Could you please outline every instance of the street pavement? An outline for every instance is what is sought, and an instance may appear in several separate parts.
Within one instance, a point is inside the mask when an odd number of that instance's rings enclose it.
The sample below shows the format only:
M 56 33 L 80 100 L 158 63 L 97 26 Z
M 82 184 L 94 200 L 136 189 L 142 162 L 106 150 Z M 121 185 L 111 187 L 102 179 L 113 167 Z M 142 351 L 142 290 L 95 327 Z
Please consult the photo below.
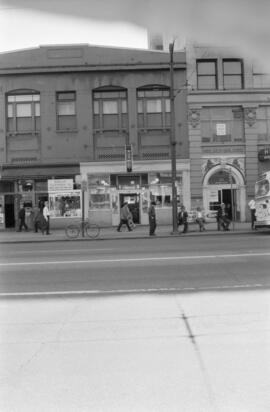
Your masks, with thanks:
M 13 243 L 22 242 L 32 242 L 71 241 L 67 237 L 64 229 L 52 229 L 50 235 L 42 235 L 42 232 L 35 233 L 31 230 L 27 232 L 23 231 L 18 233 L 14 230 L 0 230 L 0 243 L 15 242 Z M 198 225 L 190 223 L 188 233 L 184 234 L 181 233 L 181 226 L 179 229 L 179 235 L 184 236 L 207 236 L 215 234 L 225 235 L 232 234 L 256 233 L 252 231 L 249 222 L 242 223 L 236 222 L 230 225 L 230 232 L 218 231 L 216 223 L 206 223 L 206 231 L 202 232 L 199 232 Z M 121 232 L 117 232 L 116 227 L 107 227 L 101 228 L 99 236 L 96 240 L 116 239 L 144 238 L 149 237 L 149 226 L 137 225 L 132 232 L 128 232 L 124 226 Z M 156 228 L 156 237 L 172 237 L 172 226 L 163 225 Z M 84 238 L 80 235 L 76 240 L 92 240 L 87 237 L 86 234 Z
M 105 241 L 92 243 L 76 241 L 69 243 L 60 241 L 66 239 L 63 231 L 55 231 L 49 236 L 32 233 L 10 233 L 11 243 L 1 244 L 0 252 L 0 412 L 240 412 L 268 412 L 270 403 L 270 334 L 269 330 L 270 308 L 269 270 L 270 258 L 270 238 L 251 230 L 247 224 L 230 232 L 219 232 L 209 226 L 207 232 L 200 233 L 192 226 L 188 234 L 173 238 L 170 227 L 158 227 L 156 239 L 148 237 L 148 227 L 136 227 L 134 232 L 118 232 L 114 229 L 102 229 L 100 239 Z M 47 243 L 36 242 L 37 238 L 46 239 Z

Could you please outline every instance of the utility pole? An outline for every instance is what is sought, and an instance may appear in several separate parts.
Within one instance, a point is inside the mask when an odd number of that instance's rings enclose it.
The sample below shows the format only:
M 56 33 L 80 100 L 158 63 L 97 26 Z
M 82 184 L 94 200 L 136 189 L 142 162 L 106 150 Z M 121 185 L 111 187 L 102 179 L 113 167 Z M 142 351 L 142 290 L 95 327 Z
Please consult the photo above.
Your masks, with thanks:
M 177 200 L 176 177 L 176 151 L 175 128 L 175 107 L 174 84 L 174 42 L 169 44 L 170 60 L 170 119 L 171 123 L 170 134 L 171 156 L 171 175 L 172 197 L 172 222 L 173 226 L 172 231 L 172 235 L 178 234 L 177 213 Z

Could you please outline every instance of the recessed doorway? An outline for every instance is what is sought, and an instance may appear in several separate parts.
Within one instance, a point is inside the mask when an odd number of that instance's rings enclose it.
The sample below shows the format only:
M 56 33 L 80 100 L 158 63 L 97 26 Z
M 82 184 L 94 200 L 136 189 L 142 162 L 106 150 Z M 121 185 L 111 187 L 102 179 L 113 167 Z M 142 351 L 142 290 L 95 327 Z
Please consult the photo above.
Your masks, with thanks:
M 133 222 L 136 224 L 140 224 L 140 194 L 136 193 L 121 193 L 119 194 L 120 198 L 120 206 L 122 206 L 126 201 L 128 204 L 128 206 L 132 214 L 133 218 Z

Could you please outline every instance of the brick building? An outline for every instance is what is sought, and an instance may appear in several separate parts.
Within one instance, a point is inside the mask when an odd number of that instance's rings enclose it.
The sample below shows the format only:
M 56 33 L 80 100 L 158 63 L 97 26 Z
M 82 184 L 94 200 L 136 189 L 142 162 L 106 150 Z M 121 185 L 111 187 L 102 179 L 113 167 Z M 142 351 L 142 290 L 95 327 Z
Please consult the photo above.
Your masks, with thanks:
M 32 205 L 49 200 L 52 213 L 52 226 L 63 226 L 69 217 L 81 217 L 82 205 L 80 186 L 82 180 L 85 191 L 84 202 L 85 216 L 102 225 L 116 225 L 119 220 L 119 209 L 122 201 L 128 201 L 133 212 L 135 223 L 147 224 L 147 207 L 151 198 L 157 200 L 157 215 L 160 223 L 171 223 L 171 210 L 170 109 L 169 89 L 170 85 L 168 52 L 100 47 L 78 45 L 74 46 L 49 46 L 0 54 L 0 196 L 1 212 L 0 227 L 14 228 L 19 205 L 23 203 L 31 210 Z M 186 57 L 184 52 L 175 52 L 174 80 L 177 91 L 175 101 L 175 127 L 177 163 L 177 191 L 179 200 L 190 207 L 190 170 L 188 138 L 186 91 L 182 88 L 186 81 Z

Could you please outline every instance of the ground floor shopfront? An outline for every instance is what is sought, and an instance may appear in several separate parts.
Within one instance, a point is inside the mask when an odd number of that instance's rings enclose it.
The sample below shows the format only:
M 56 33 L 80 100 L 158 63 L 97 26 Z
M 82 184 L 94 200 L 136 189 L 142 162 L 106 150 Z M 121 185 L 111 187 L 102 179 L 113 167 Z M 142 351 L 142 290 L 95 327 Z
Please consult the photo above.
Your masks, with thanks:
M 24 205 L 26 212 L 26 224 L 31 228 L 33 227 L 32 216 L 32 212 L 34 205 L 43 206 L 45 201 L 49 200 L 48 180 L 69 180 L 74 183 L 71 190 L 76 189 L 75 177 L 79 174 L 79 164 L 77 165 L 56 165 L 20 166 L 12 165 L 2 168 L 2 172 L 0 182 L 0 229 L 15 229 L 18 225 L 18 213 L 21 206 Z
M 133 170 L 129 173 L 126 172 L 124 162 L 104 163 L 81 163 L 80 172 L 85 189 L 84 198 L 84 204 L 85 216 L 93 222 L 97 223 L 102 226 L 114 226 L 118 225 L 120 217 L 120 209 L 123 203 L 127 202 L 132 213 L 135 224 L 148 224 L 148 208 L 151 200 L 156 201 L 156 211 L 159 224 L 171 224 L 172 218 L 171 162 L 169 161 L 139 161 L 133 163 Z M 185 204 L 188 210 L 190 207 L 190 171 L 189 160 L 177 160 L 176 172 L 176 180 L 177 200 L 178 204 Z
M 249 218 L 248 209 L 247 184 L 247 179 L 245 155 L 239 155 L 203 156 L 201 159 L 201 169 L 196 180 L 201 182 L 201 186 L 194 189 L 195 185 L 191 183 L 191 193 L 196 192 L 197 196 L 192 196 L 192 207 L 196 209 L 196 203 L 200 204 L 209 215 L 214 215 L 221 203 L 225 203 L 228 211 L 229 217 L 235 221 L 244 222 Z

